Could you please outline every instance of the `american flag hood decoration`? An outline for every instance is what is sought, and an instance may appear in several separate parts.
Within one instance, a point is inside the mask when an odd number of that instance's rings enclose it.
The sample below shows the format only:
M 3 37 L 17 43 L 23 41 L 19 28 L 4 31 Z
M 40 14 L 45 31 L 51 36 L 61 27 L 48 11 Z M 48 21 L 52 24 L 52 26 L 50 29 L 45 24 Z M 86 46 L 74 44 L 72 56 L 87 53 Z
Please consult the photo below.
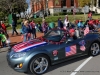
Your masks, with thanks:
M 37 40 L 32 40 L 18 44 L 14 46 L 13 47 L 12 49 L 16 52 L 20 52 L 27 51 L 27 50 L 32 48 L 41 46 L 46 44 L 48 43 L 43 41 Z

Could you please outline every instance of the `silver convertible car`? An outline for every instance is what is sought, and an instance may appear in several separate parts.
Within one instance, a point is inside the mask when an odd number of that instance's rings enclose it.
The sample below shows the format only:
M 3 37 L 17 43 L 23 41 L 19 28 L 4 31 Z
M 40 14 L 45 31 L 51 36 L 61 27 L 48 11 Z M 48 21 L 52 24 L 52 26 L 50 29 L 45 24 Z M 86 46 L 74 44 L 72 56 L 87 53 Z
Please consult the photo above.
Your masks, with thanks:
M 51 30 L 45 35 L 36 39 L 31 40 L 29 41 L 23 42 L 13 46 L 8 52 L 7 55 L 7 59 L 9 66 L 15 70 L 15 71 L 22 72 L 27 72 L 29 71 L 34 74 L 39 75 L 40 75 L 46 72 L 48 68 L 52 65 L 54 65 L 68 60 L 76 58 L 82 56 L 86 55 L 90 55 L 95 56 L 99 54 L 100 50 L 100 34 L 98 33 L 89 33 L 86 35 L 79 38 L 78 37 L 71 39 L 68 32 L 66 30 L 58 29 L 55 29 Z

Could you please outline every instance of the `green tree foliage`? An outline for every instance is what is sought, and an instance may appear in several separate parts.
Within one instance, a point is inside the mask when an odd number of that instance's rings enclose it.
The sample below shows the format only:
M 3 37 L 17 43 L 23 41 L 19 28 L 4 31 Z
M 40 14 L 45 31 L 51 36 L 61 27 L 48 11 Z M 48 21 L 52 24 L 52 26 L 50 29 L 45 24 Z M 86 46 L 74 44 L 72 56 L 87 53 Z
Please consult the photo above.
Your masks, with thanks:
M 0 6 L 1 10 L 7 13 L 12 13 L 19 12 L 17 13 L 25 11 L 27 9 L 28 5 L 26 2 L 26 0 L 0 0 Z
M 78 0 L 79 4 L 80 7 L 84 7 L 86 5 L 90 5 L 91 1 L 92 0 Z

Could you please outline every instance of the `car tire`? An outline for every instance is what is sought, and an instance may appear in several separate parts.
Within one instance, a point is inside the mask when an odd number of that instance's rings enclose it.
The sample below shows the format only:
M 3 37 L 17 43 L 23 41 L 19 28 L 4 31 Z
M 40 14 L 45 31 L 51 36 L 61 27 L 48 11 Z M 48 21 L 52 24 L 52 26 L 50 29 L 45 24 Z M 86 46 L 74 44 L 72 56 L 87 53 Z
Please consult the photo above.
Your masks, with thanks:
M 39 55 L 35 55 L 37 56 L 33 57 L 32 61 L 30 63 L 30 69 L 31 73 L 38 75 L 40 75 L 46 72 L 49 67 L 50 64 L 49 59 L 46 55 L 41 54 Z
M 91 44 L 89 53 L 91 56 L 95 56 L 99 54 L 100 50 L 100 46 L 98 42 L 95 42 Z

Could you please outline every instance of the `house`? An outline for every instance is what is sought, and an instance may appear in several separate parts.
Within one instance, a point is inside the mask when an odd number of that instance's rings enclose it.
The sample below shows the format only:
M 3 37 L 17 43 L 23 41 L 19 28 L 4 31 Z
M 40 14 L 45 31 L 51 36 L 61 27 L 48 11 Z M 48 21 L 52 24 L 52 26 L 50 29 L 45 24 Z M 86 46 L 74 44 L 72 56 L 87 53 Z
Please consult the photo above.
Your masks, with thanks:
M 77 12 L 79 11 L 78 6 L 78 0 L 33 0 L 35 1 L 31 1 L 31 4 L 32 12 L 35 13 L 39 15 L 41 13 L 48 13 L 52 14 L 60 12 L 72 12 L 73 8 L 75 7 L 76 8 L 76 12 Z M 47 12 L 47 10 L 48 10 L 48 11 Z
M 91 0 L 91 3 L 90 10 L 95 12 L 96 13 L 100 14 L 100 0 Z

